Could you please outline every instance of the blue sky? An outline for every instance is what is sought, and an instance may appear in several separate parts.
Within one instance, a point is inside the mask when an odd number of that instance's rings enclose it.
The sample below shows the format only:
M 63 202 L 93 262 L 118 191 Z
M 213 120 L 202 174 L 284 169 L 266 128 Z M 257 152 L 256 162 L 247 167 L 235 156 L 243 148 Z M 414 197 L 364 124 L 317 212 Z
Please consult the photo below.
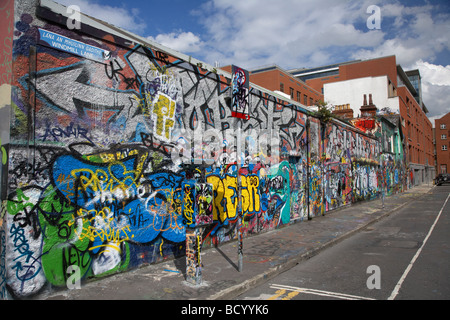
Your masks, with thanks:
M 450 104 L 446 101 L 450 95 L 450 0 L 296 0 L 182 0 L 160 1 L 136 0 L 53 0 L 66 5 L 78 5 L 83 12 L 182 52 L 212 65 L 217 61 L 222 65 L 235 64 L 248 69 L 266 65 L 276 64 L 285 69 L 318 66 L 358 59 L 368 59 L 396 54 L 397 61 L 405 70 L 419 69 L 423 79 L 423 96 L 431 118 L 441 116 L 450 111 Z M 367 22 L 375 12 L 367 10 L 372 4 L 380 8 L 380 29 L 369 29 Z

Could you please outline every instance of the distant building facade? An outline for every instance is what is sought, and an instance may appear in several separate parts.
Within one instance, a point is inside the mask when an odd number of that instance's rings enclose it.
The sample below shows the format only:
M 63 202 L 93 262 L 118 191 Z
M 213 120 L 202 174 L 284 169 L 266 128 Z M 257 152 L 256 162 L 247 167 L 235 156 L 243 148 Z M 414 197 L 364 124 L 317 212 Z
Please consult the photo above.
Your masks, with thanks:
M 381 145 L 379 162 L 380 168 L 379 184 L 384 187 L 384 191 L 389 195 L 404 191 L 412 185 L 409 172 L 406 165 L 406 160 L 404 152 L 405 144 L 399 115 L 379 110 L 373 102 L 372 95 L 363 95 L 363 104 L 360 108 L 359 116 L 357 118 L 353 117 L 353 111 L 348 104 L 335 106 L 333 112 L 335 116 L 347 121 L 360 130 L 375 137 L 379 140 Z
M 396 64 L 396 56 L 389 56 L 380 58 L 362 61 L 361 60 L 353 61 L 311 69 L 299 69 L 287 70 L 296 78 L 303 81 L 315 90 L 324 94 L 325 101 L 333 105 L 348 105 L 353 111 L 355 117 L 362 117 L 360 108 L 364 94 L 372 95 L 372 100 L 379 110 L 389 114 L 399 114 L 402 132 L 405 136 L 405 154 L 412 186 L 431 182 L 435 175 L 433 153 L 433 137 L 431 121 L 426 117 L 428 111 L 422 99 L 421 78 L 418 70 L 404 71 L 401 66 Z
M 450 112 L 441 118 L 435 120 L 435 129 L 436 163 L 436 170 L 437 174 L 442 173 L 450 173 Z

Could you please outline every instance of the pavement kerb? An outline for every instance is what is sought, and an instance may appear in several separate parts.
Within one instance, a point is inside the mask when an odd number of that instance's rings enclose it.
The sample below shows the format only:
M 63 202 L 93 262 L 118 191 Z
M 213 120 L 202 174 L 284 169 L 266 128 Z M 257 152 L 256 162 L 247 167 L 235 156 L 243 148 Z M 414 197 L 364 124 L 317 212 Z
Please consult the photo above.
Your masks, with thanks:
M 210 296 L 207 300 L 230 300 L 244 293 L 253 287 L 263 284 L 272 278 L 284 272 L 285 272 L 299 264 L 300 262 L 308 260 L 318 254 L 322 251 L 333 246 L 338 243 L 361 231 L 401 209 L 413 201 L 417 200 L 419 198 L 412 198 L 398 205 L 366 223 L 335 238 L 298 256 L 289 259 L 285 262 L 280 264 L 241 283 L 222 290 L 215 294 Z M 426 192 L 420 195 L 419 199 L 429 193 L 434 186 Z

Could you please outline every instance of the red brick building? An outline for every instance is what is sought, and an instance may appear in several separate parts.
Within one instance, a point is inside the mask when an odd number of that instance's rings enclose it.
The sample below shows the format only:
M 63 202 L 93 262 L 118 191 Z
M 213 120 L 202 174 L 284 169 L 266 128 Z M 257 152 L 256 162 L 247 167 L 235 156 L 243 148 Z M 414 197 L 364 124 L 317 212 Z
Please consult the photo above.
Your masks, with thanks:
M 302 81 L 295 78 L 288 72 L 277 66 L 267 67 L 250 71 L 250 81 L 261 86 L 273 91 L 281 92 L 290 96 L 291 100 L 294 100 L 306 106 L 313 106 L 318 101 L 324 101 L 323 93 L 314 89 Z
M 433 131 L 431 122 L 426 115 L 428 111 L 422 100 L 421 89 L 421 78 L 418 70 L 404 71 L 401 66 L 397 64 L 395 55 L 363 61 L 359 60 L 309 69 L 295 69 L 287 71 L 296 78 L 303 81 L 315 91 L 324 94 L 325 101 L 333 100 L 333 104 L 340 106 L 350 104 L 352 109 L 357 113 L 363 101 L 362 98 L 364 94 L 372 94 L 376 101 L 382 94 L 385 98 L 375 103 L 379 110 L 386 107 L 399 114 L 405 139 L 405 150 L 406 160 L 412 173 L 412 184 L 417 185 L 431 182 L 435 175 L 433 141 Z M 356 101 L 349 101 L 348 91 L 353 91 Z M 328 90 L 332 84 L 335 91 Z M 381 84 L 374 88 L 373 83 Z
M 440 119 L 435 119 L 435 127 L 436 165 L 436 169 L 437 174 L 442 173 L 450 173 L 450 113 L 448 113 Z

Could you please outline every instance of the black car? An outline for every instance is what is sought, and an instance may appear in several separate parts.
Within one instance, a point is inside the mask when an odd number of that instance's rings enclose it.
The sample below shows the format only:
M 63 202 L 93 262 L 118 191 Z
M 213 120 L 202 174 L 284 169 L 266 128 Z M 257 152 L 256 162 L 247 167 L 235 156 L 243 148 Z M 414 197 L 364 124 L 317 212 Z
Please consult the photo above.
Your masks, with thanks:
M 450 174 L 439 174 L 436 179 L 436 185 L 440 186 L 441 185 L 447 183 L 449 183 L 450 185 Z

